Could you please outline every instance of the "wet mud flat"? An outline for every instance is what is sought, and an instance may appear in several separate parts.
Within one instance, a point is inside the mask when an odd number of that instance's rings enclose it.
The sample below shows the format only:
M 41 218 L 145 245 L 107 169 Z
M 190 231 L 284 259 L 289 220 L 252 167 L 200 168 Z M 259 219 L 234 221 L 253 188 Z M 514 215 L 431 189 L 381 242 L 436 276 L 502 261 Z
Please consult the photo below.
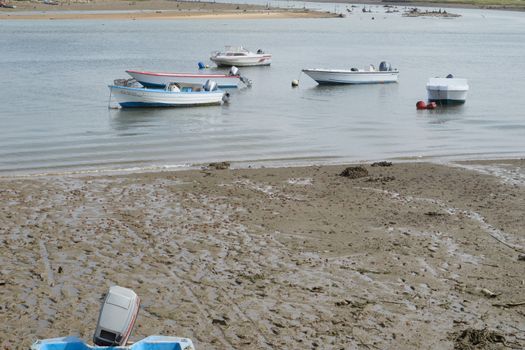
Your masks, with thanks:
M 238 170 L 222 169 L 101 176 L 69 176 L 1 179 L 0 191 L 0 315 L 0 344 L 3 349 L 26 349 L 35 339 L 74 335 L 90 340 L 94 331 L 102 296 L 114 284 L 134 289 L 143 301 L 133 335 L 134 341 L 151 334 L 190 336 L 198 349 L 377 349 L 470 348 L 476 343 L 486 349 L 525 348 L 525 213 L 524 159 L 487 162 L 467 162 L 451 166 L 422 163 L 384 163 L 343 166 Z

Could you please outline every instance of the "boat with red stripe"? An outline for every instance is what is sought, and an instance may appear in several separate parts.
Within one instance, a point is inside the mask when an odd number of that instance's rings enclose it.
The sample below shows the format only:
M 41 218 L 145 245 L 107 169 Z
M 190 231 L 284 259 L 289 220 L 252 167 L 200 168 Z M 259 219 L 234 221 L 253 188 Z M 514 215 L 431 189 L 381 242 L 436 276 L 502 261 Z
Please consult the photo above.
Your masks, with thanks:
M 212 61 L 218 66 L 265 66 L 271 64 L 272 55 L 263 51 L 264 50 L 258 49 L 257 52 L 251 52 L 251 51 L 241 46 L 241 47 L 226 46 L 224 51 L 216 51 L 212 52 L 210 59 Z
M 223 88 L 238 88 L 241 81 L 247 86 L 251 85 L 251 81 L 245 77 L 241 76 L 237 68 L 233 66 L 228 74 L 199 74 L 187 73 L 165 72 L 157 72 L 133 70 L 126 70 L 127 73 L 143 86 L 149 88 L 163 88 L 170 83 L 195 84 L 204 85 L 207 80 L 212 80 L 217 83 L 218 87 Z

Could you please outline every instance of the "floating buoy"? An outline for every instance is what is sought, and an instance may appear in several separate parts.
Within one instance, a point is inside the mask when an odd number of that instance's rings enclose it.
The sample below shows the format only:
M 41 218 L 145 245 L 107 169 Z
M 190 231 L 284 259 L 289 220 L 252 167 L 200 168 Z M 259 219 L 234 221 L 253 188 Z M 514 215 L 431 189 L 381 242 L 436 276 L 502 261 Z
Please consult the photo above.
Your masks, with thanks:
M 426 109 L 435 109 L 437 106 L 436 102 L 429 102 L 426 107 Z
M 299 84 L 299 80 L 292 80 L 291 85 L 293 87 L 297 87 Z
M 206 65 L 205 68 L 209 68 L 209 65 Z
M 418 101 L 416 104 L 416 108 L 419 110 L 426 109 L 426 107 L 427 107 L 425 102 L 423 101 Z
M 207 67 L 206 66 L 203 62 L 198 62 L 198 67 L 199 69 L 203 69 Z

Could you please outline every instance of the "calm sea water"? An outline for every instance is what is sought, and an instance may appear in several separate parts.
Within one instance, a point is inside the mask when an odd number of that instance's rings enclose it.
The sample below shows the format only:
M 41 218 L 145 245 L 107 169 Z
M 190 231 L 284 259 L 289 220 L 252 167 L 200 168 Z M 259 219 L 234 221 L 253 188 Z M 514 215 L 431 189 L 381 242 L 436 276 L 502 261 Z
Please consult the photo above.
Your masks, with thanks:
M 491 158 L 524 156 L 525 149 L 525 13 L 475 10 L 451 10 L 464 15 L 458 19 L 404 18 L 399 14 L 357 13 L 340 19 L 99 21 L 0 21 L 0 74 L 2 81 L 0 100 L 0 174 L 53 173 L 118 169 L 149 169 L 184 166 L 222 160 L 236 161 L 241 163 L 302 164 L 404 158 Z M 124 110 L 108 109 L 109 85 L 115 78 L 125 77 L 125 69 L 135 69 L 195 72 L 198 61 L 208 61 L 209 52 L 228 44 L 243 45 L 253 49 L 262 48 L 275 55 L 271 67 L 243 68 L 240 72 L 255 81 L 252 88 L 232 91 L 231 103 L 220 107 Z M 320 87 L 300 72 L 301 68 L 339 68 L 364 67 L 371 63 L 378 65 L 384 59 L 400 70 L 399 84 Z M 415 101 L 426 98 L 425 84 L 429 77 L 449 74 L 469 78 L 470 90 L 466 105 L 434 111 L 415 111 Z M 346 4 L 310 4 L 315 7 L 345 12 Z M 293 90 L 289 83 L 298 77 L 301 85 Z

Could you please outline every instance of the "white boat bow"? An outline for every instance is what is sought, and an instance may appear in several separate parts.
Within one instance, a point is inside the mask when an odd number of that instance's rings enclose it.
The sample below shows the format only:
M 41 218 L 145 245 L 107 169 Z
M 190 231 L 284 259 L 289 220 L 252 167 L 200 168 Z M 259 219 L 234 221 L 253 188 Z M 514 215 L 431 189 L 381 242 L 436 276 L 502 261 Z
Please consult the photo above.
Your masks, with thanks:
M 426 86 L 429 102 L 450 103 L 464 103 L 466 100 L 469 87 L 467 79 L 459 78 L 454 78 L 450 75 L 446 78 L 430 78 Z

